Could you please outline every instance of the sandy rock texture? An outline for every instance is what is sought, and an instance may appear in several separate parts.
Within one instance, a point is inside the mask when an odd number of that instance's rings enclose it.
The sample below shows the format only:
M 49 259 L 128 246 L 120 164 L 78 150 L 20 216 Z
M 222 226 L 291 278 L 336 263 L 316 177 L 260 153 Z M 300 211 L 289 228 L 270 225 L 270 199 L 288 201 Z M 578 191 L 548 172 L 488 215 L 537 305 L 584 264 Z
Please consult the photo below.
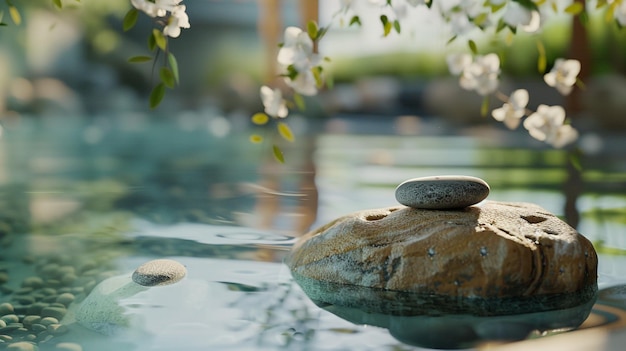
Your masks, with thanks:
M 485 201 L 481 205 L 450 211 L 415 209 L 402 206 L 357 212 L 337 219 L 324 226 L 305 235 L 298 241 L 286 260 L 296 280 L 344 285 L 457 298 L 512 298 L 538 296 L 549 296 L 597 290 L 597 255 L 591 243 L 583 236 L 553 214 L 534 204 Z

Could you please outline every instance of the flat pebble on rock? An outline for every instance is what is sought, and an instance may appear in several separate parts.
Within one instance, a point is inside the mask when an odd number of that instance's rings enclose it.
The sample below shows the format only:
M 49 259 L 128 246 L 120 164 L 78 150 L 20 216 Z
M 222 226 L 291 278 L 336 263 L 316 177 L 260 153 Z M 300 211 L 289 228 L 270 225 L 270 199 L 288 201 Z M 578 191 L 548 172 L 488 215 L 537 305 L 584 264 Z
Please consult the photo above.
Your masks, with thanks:
M 147 262 L 142 265 L 133 273 L 132 278 L 134 282 L 143 286 L 152 286 L 167 285 L 175 283 L 181 280 L 186 274 L 186 270 L 185 266 L 178 262 L 170 259 L 158 259 Z
M 438 176 L 415 178 L 407 180 L 400 184 L 395 191 L 395 196 L 398 202 L 406 206 L 413 208 L 443 210 L 464 208 L 479 203 L 487 197 L 490 189 L 488 184 L 484 180 L 475 177 L 467 176 L 445 175 L 447 176 Z

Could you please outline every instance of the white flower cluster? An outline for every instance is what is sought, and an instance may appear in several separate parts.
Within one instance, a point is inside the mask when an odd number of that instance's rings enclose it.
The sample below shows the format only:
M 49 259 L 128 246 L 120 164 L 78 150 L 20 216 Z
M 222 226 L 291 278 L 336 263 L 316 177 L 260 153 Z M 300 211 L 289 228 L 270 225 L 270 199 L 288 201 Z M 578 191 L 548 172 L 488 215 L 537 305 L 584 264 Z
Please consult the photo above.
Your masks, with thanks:
M 285 118 L 288 114 L 288 110 L 286 105 L 286 101 L 283 99 L 281 89 L 272 89 L 267 86 L 262 86 L 260 89 L 260 93 L 265 113 L 270 116 L 276 118 Z
M 277 61 L 282 67 L 286 84 L 299 94 L 309 96 L 317 95 L 318 91 L 319 81 L 320 77 L 316 77 L 315 71 L 320 69 L 323 58 L 314 51 L 314 43 L 308 33 L 297 27 L 291 26 L 285 29 L 284 36 L 284 41 L 278 53 Z M 282 93 L 280 89 L 273 89 L 267 86 L 260 87 L 260 93 L 264 108 L 265 113 L 270 116 L 276 118 L 283 118 L 287 116 L 288 110 Z
M 131 4 L 137 9 L 145 13 L 151 17 L 165 17 L 169 11 L 170 14 L 163 30 L 163 34 L 170 37 L 175 38 L 179 36 L 181 32 L 181 28 L 190 28 L 189 18 L 186 12 L 186 6 L 180 4 L 183 0 L 131 0 Z
M 560 148 L 576 140 L 579 133 L 570 125 L 566 124 L 565 111 L 562 106 L 555 106 L 539 105 L 536 112 L 527 111 L 526 107 L 529 101 L 529 92 L 524 89 L 518 89 L 507 98 L 503 106 L 492 111 L 493 118 L 504 123 L 510 130 L 518 127 L 523 117 L 530 114 L 523 124 L 531 136 L 538 140 L 543 141 L 555 147 Z M 452 54 L 447 57 L 448 68 L 452 74 L 460 75 L 460 86 L 468 90 L 473 90 L 484 96 L 495 92 L 498 86 L 499 62 L 498 56 L 494 54 L 479 56 L 473 59 L 469 54 Z M 576 60 L 557 59 L 551 71 L 544 75 L 544 81 L 550 86 L 555 88 L 563 95 L 568 95 L 572 90 L 580 70 L 580 62 Z
M 573 142 L 578 138 L 578 133 L 567 121 L 563 107 L 540 105 L 535 112 L 527 110 L 529 92 L 523 89 L 516 90 L 508 97 L 498 92 L 501 60 L 497 54 L 477 55 L 475 43 L 470 40 L 470 47 L 475 54 L 454 54 L 447 57 L 448 66 L 451 73 L 458 76 L 461 87 L 486 97 L 494 93 L 504 102 L 503 106 L 492 111 L 493 118 L 504 123 L 510 129 L 516 129 L 527 115 L 523 125 L 531 136 L 559 148 Z M 394 18 L 392 22 L 385 16 L 380 16 L 387 36 L 392 24 L 400 34 L 399 20 L 405 17 L 408 7 L 427 6 L 439 14 L 450 26 L 454 37 L 467 34 L 475 29 L 493 29 L 497 32 L 503 28 L 510 28 L 513 33 L 517 31 L 532 32 L 539 31 L 549 11 L 557 13 L 560 2 L 555 0 L 535 1 L 497 0 L 476 1 L 472 0 L 450 0 L 444 1 L 422 0 L 367 0 L 372 6 L 391 7 Z M 300 95 L 316 95 L 323 81 L 321 64 L 323 59 L 315 50 L 315 42 L 320 36 L 296 27 L 287 27 L 284 34 L 284 41 L 278 53 L 277 61 L 282 67 L 286 84 Z M 557 59 L 550 73 L 544 74 L 544 81 L 563 95 L 570 95 L 581 68 L 578 60 Z M 276 118 L 285 118 L 289 112 L 281 90 L 263 86 L 260 91 L 266 115 Z M 615 19 L 622 24 L 626 23 L 626 0 L 607 0 L 613 6 Z M 364 0 L 339 0 L 341 16 L 351 11 L 355 2 Z M 570 5 L 565 11 L 572 14 L 582 10 Z M 354 23 L 360 24 L 359 15 L 354 15 L 350 20 L 350 26 Z
M 300 94 L 309 96 L 316 95 L 318 91 L 318 85 L 317 80 L 314 74 L 314 69 L 318 68 L 322 61 L 322 57 L 314 52 L 314 43 L 308 33 L 297 27 L 290 26 L 286 28 L 284 35 L 284 42 L 278 53 L 277 62 L 282 65 L 285 72 L 285 79 L 287 84 Z
M 493 53 L 483 56 L 477 56 L 473 60 L 471 54 L 452 54 L 447 57 L 448 66 L 451 73 L 460 76 L 459 82 L 461 87 L 467 90 L 472 90 L 484 96 L 495 92 L 499 83 L 498 78 L 500 71 L 500 61 L 498 56 Z

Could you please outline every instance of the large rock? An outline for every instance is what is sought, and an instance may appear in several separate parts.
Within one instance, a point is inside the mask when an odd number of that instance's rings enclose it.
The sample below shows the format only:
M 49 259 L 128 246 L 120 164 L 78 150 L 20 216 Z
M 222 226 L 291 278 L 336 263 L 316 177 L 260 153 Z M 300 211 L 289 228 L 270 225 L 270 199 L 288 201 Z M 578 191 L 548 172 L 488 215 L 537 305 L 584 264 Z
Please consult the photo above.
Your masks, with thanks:
M 482 205 L 451 211 L 415 209 L 403 206 L 357 212 L 340 218 L 307 234 L 296 243 L 287 261 L 294 277 L 314 301 L 345 305 L 373 304 L 388 305 L 400 299 L 408 301 L 421 301 L 419 305 L 457 312 L 465 310 L 487 314 L 536 311 L 573 306 L 591 299 L 597 290 L 597 256 L 591 243 L 574 229 L 541 207 L 532 204 L 485 201 Z M 389 295 L 390 292 L 401 292 L 405 295 Z

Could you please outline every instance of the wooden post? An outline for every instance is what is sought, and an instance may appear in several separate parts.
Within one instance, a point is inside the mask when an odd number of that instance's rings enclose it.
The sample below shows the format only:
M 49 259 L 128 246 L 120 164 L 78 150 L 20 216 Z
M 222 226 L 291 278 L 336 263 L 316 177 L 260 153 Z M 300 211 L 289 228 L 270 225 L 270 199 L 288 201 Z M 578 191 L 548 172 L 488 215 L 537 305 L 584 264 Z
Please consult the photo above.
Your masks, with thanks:
M 279 48 L 278 46 L 282 39 L 281 0 L 259 0 L 259 6 L 258 29 L 262 40 L 265 46 L 265 76 L 263 80 L 266 84 L 271 85 L 277 81 L 278 73 L 276 59 Z
M 319 21 L 319 0 L 300 0 L 300 11 L 301 27 L 304 29 L 309 21 Z
M 314 21 L 319 24 L 319 0 L 299 0 L 300 7 L 299 5 L 300 13 L 300 24 L 302 29 L 306 31 L 307 29 L 307 25 L 310 21 Z M 317 42 L 314 45 L 314 51 L 317 52 Z
M 590 75 L 590 70 L 592 62 L 591 57 L 588 32 L 580 20 L 579 16 L 572 16 L 572 32 L 568 58 L 580 60 L 581 64 L 581 69 L 578 78 L 585 82 Z M 564 209 L 564 213 L 566 221 L 569 225 L 575 228 L 579 225 L 580 215 L 577 206 L 577 199 L 581 196 L 584 183 L 582 177 L 581 171 L 575 167 L 569 159 L 566 161 L 567 179 L 564 185 L 565 202 Z M 576 86 L 568 97 L 567 95 L 565 102 L 565 109 L 568 117 L 575 119 L 581 112 L 583 108 L 581 104 L 581 90 Z M 576 150 L 569 150 L 568 157 L 582 157 L 582 155 L 575 155 Z M 585 8 L 585 0 L 573 0 L 579 3 Z

